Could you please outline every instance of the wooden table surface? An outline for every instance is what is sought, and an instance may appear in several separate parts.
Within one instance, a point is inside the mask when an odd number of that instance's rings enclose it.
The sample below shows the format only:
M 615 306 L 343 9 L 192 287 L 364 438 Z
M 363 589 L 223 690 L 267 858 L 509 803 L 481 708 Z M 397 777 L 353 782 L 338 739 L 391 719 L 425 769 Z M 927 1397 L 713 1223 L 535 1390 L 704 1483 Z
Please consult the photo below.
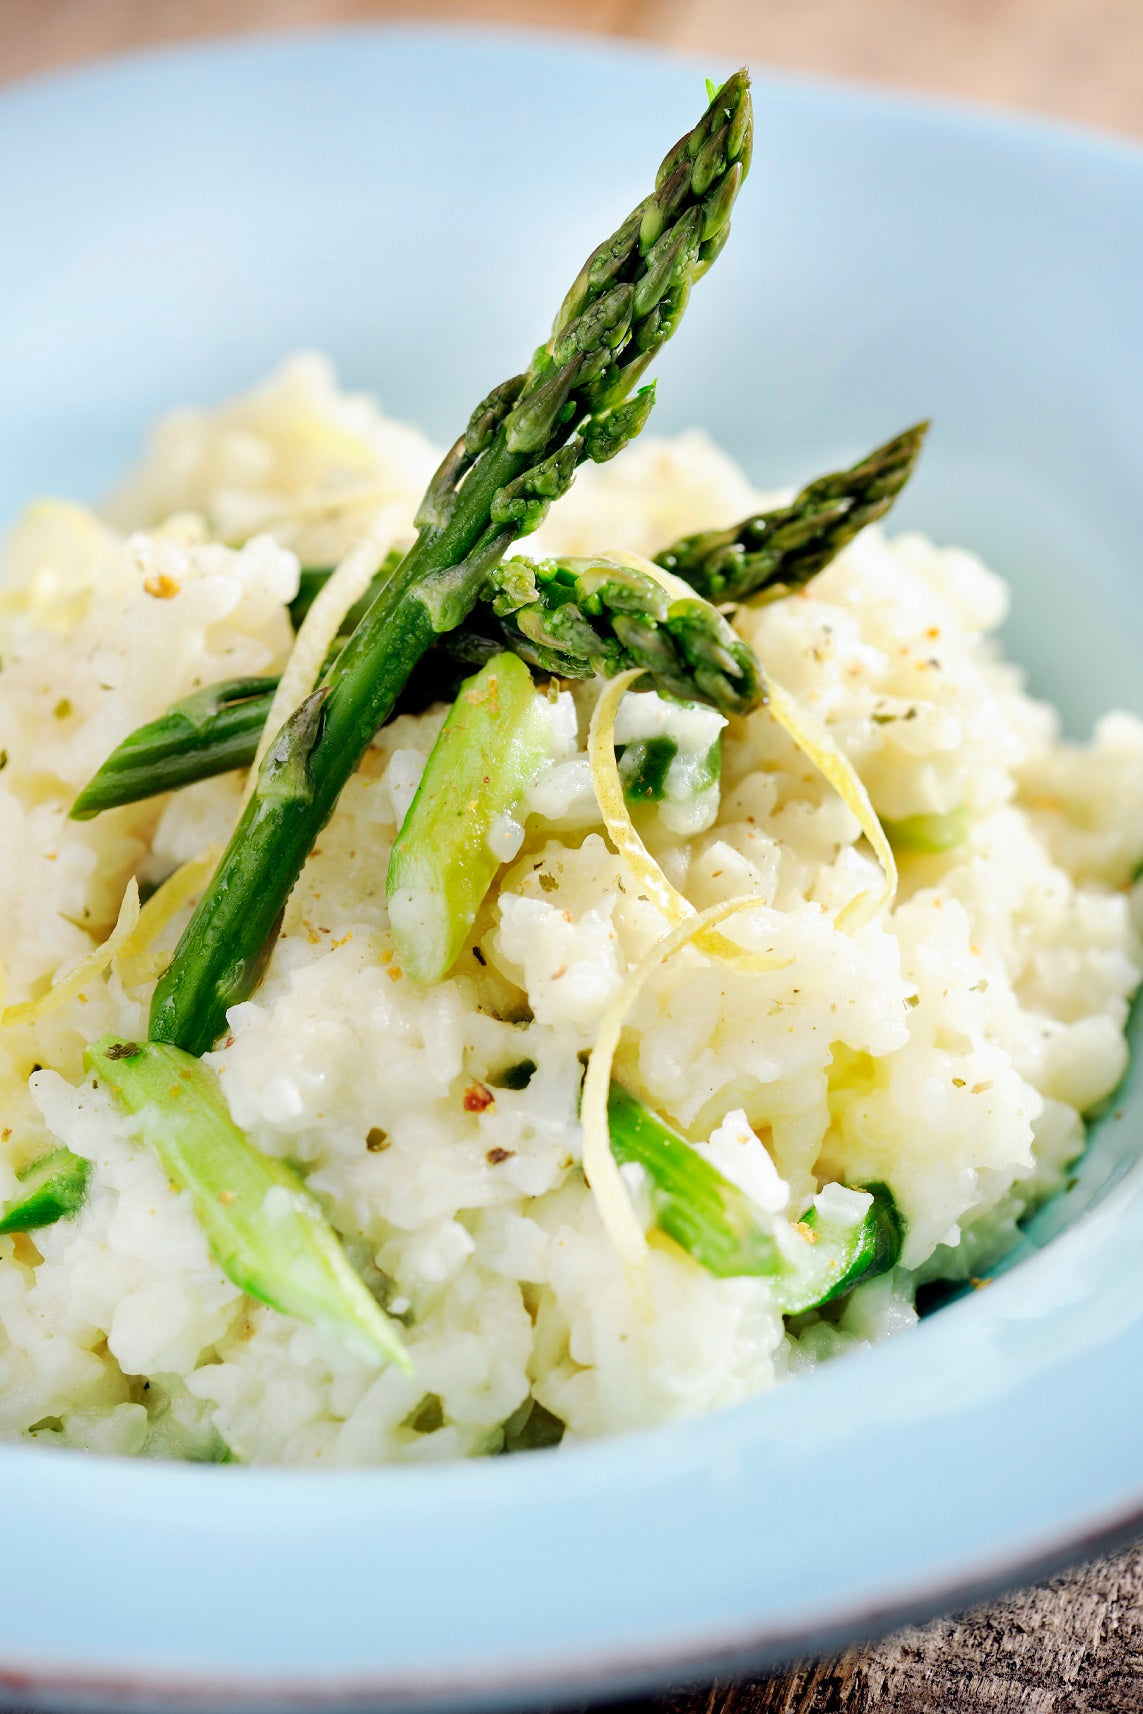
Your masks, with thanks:
M 578 29 L 642 38 L 686 50 L 945 93 L 1017 106 L 1143 136 L 1143 0 L 429 0 L 151 0 L 0 0 L 0 80 L 124 49 L 215 33 L 378 18 L 474 20 Z M 741 1684 L 719 1683 L 633 1706 L 654 1714 L 1140 1714 L 1143 1709 L 1143 1544 L 1137 1544 L 964 1614 L 903 1630 L 878 1642 Z

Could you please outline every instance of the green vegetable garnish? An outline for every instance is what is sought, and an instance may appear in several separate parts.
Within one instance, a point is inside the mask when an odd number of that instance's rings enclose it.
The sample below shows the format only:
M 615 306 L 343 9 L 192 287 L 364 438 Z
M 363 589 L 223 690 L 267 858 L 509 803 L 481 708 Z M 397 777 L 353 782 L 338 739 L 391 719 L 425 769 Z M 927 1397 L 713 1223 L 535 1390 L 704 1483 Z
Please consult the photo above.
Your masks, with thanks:
M 726 530 L 702 532 L 678 542 L 657 557 L 657 563 L 688 582 L 711 602 L 741 601 L 762 595 L 772 598 L 802 587 L 820 572 L 859 531 L 886 513 L 911 475 L 929 425 L 924 421 L 879 447 L 850 469 L 820 477 L 803 489 L 788 506 L 755 515 Z
M 678 742 L 667 734 L 632 740 L 618 751 L 620 776 L 625 796 L 631 804 L 661 802 L 668 798 L 667 777 L 680 754 Z M 719 783 L 721 775 L 721 733 L 702 756 L 687 756 L 682 791 L 677 789 L 670 794 L 672 801 L 698 797 Z
M 802 1218 L 797 1246 L 780 1246 L 772 1232 L 763 1226 L 750 1199 L 660 1118 L 620 1084 L 611 1083 L 608 1111 L 612 1152 L 620 1165 L 634 1161 L 646 1171 L 654 1224 L 711 1273 L 722 1278 L 747 1275 L 773 1278 L 782 1313 L 793 1314 L 824 1304 L 896 1265 L 902 1242 L 902 1228 L 891 1193 L 884 1185 L 864 1186 L 874 1200 L 859 1223 L 828 1222 L 813 1208 Z
M 949 812 L 941 814 L 921 814 L 896 821 L 883 819 L 882 825 L 895 851 L 904 854 L 935 854 L 953 849 L 963 843 L 971 829 L 972 815 L 964 805 Z
M 713 607 L 698 598 L 673 602 L 648 575 L 605 559 L 539 563 L 514 558 L 494 571 L 472 616 L 425 655 L 419 701 L 453 695 L 459 659 L 481 664 L 507 648 L 543 676 L 581 678 L 643 666 L 653 686 L 669 695 L 708 703 L 729 713 L 747 710 L 761 698 L 762 672 L 752 651 Z M 102 765 L 71 808 L 72 819 L 87 819 L 107 809 L 181 787 L 222 772 L 252 764 L 278 681 L 269 678 L 230 680 L 189 697 L 128 736 Z
M 132 1114 L 138 1115 L 142 1137 L 153 1148 L 172 1182 L 188 1194 L 215 1259 L 234 1285 L 281 1312 L 327 1330 L 367 1361 L 412 1368 L 400 1336 L 350 1265 L 335 1234 L 301 1177 L 286 1163 L 260 1153 L 233 1122 L 214 1073 L 174 1045 L 125 1041 L 107 1034 L 84 1052 L 84 1063 Z
M 36 1230 L 73 1217 L 84 1203 L 92 1168 L 90 1161 L 60 1146 L 19 1171 L 17 1177 L 23 1188 L 20 1194 L 5 1205 L 0 1213 L 0 1236 Z
M 439 735 L 390 856 L 387 884 L 390 920 L 399 963 L 414 978 L 425 983 L 440 979 L 454 963 L 499 867 L 512 853 L 496 845 L 497 823 L 514 819 L 526 789 L 549 754 L 551 722 L 527 668 L 516 656 L 501 652 L 464 685 Z

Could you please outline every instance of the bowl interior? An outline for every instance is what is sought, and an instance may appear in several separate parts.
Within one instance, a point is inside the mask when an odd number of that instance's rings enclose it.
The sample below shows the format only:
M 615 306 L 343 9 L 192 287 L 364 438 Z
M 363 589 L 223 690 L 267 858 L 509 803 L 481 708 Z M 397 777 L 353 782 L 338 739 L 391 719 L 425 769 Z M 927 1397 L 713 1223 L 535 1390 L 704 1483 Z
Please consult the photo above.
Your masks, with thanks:
M 11 90 L 0 100 L 0 521 L 43 492 L 94 498 L 136 455 L 146 425 L 161 409 L 210 401 L 266 372 L 286 351 L 327 349 L 347 384 L 376 389 L 387 409 L 451 440 L 472 404 L 544 337 L 550 312 L 589 249 L 641 195 L 665 144 L 702 106 L 702 79 L 692 68 L 644 52 L 492 37 L 349 31 L 149 56 Z M 363 1510 L 449 1555 L 447 1508 L 461 1506 L 474 1547 L 443 1576 L 442 1600 L 464 1576 L 536 1548 L 530 1531 L 562 1527 L 574 1566 L 596 1554 L 591 1595 L 544 1622 L 537 1592 L 481 1633 L 466 1620 L 445 1645 L 388 1579 L 389 1620 L 369 1635 L 346 1629 L 362 1599 L 321 1600 L 327 1628 L 316 1642 L 261 1613 L 243 1628 L 227 1621 L 220 1602 L 241 1574 L 267 1575 L 267 1519 L 283 1478 L 228 1484 L 233 1560 L 212 1596 L 209 1540 L 195 1536 L 193 1473 L 109 1476 L 99 1504 L 137 1510 L 160 1494 L 190 1567 L 204 1576 L 184 1624 L 137 1586 L 133 1598 L 152 1608 L 149 1642 L 140 1622 L 82 1628 L 62 1649 L 78 1660 L 194 1661 L 189 1623 L 218 1672 L 403 1672 L 426 1684 L 431 1660 L 480 1661 L 505 1694 L 552 1688 L 552 1662 L 576 1643 L 567 1685 L 649 1682 L 672 1651 L 698 1663 L 836 1632 L 870 1608 L 971 1581 L 1122 1505 L 1135 1468 L 1125 1428 L 1123 1350 L 1095 1362 L 1079 1332 L 1055 1354 L 1043 1318 L 1064 1289 L 1095 1319 L 1110 1292 L 1117 1339 L 1138 1341 L 1138 1269 L 1109 1277 L 1079 1216 L 1102 1196 L 1108 1244 L 1143 1238 L 1131 1171 L 1143 1132 L 1143 1089 L 1135 1072 L 1098 1127 L 1075 1189 L 1031 1225 L 1029 1248 L 1066 1228 L 1054 1296 L 1034 1259 L 990 1292 L 935 1319 L 912 1340 L 710 1422 L 561 1460 L 560 1499 L 545 1456 L 505 1487 L 506 1472 L 415 1473 L 401 1490 L 384 1475 L 295 1512 L 294 1544 L 358 1540 Z M 895 515 L 898 523 L 975 548 L 1014 585 L 1010 648 L 1077 734 L 1107 707 L 1143 711 L 1143 582 L 1137 576 L 1143 346 L 1138 337 L 1138 281 L 1143 277 L 1141 158 L 1111 143 L 970 114 L 925 109 L 851 92 L 760 77 L 755 165 L 720 266 L 696 295 L 683 335 L 663 355 L 657 426 L 706 425 L 760 483 L 795 482 L 850 458 L 922 415 L 935 420 L 920 472 Z M 840 1499 L 831 1528 L 852 1558 L 826 1577 L 794 1542 L 813 1457 L 853 1455 L 872 1482 L 926 1510 L 924 1543 L 905 1520 L 871 1543 L 863 1507 Z M 1106 1388 L 1099 1470 L 1062 1479 L 1044 1451 L 1028 1453 L 1021 1431 L 1045 1406 L 1051 1362 L 1076 1364 L 1076 1394 Z M 678 1520 L 725 1555 L 725 1568 L 690 1603 L 673 1604 L 649 1568 L 661 1530 L 652 1507 L 684 1469 L 695 1484 Z M 59 1636 L 30 1603 L 0 1620 L 0 1658 L 61 1659 Z M 956 1447 L 1010 1444 L 1009 1501 L 987 1510 Z M 613 1567 L 578 1540 L 575 1504 L 605 1529 L 600 1500 L 626 1484 Z M 83 1507 L 84 1478 L 47 1474 L 46 1454 L 0 1452 L 0 1466 Z M 1091 1447 L 1091 1421 L 1057 1413 L 1055 1459 Z M 783 1533 L 783 1563 L 760 1571 L 746 1529 Z M 769 1463 L 754 1464 L 749 1504 L 717 1471 L 740 1470 L 757 1443 Z M 831 1443 L 813 1413 L 844 1400 L 849 1438 Z M 650 1576 L 658 1602 L 621 1593 L 633 1564 Z M 85 1512 L 74 1537 L 94 1563 L 96 1522 Z M 944 1496 L 934 1496 L 931 1459 L 949 1453 Z

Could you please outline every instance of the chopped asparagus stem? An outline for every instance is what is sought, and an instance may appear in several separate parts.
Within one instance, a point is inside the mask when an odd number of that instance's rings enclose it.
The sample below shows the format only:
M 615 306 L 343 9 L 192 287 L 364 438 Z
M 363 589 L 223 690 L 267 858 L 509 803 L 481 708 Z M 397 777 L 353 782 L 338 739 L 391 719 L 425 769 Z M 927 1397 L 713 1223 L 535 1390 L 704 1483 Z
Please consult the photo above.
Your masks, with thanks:
M 536 528 L 585 457 L 610 457 L 644 425 L 650 398 L 629 396 L 659 348 L 677 328 L 693 283 L 708 269 L 724 243 L 732 205 L 749 163 L 752 131 L 747 74 L 740 71 L 722 86 L 697 125 L 667 154 L 654 190 L 589 258 L 564 300 L 547 343 L 537 351 L 527 372 L 496 388 L 480 405 L 428 488 L 417 517 L 418 537 L 323 678 L 329 692 L 305 759 L 310 788 L 306 794 L 268 797 L 258 785 L 153 997 L 151 1035 L 200 1053 L 210 1047 L 225 1027 L 226 1008 L 252 992 L 281 913 L 315 841 L 375 732 L 389 716 L 410 674 L 434 638 L 464 622 L 492 570 L 515 538 Z
M 143 1139 L 154 1149 L 172 1182 L 187 1192 L 215 1259 L 236 1286 L 282 1312 L 327 1330 L 368 1362 L 412 1367 L 398 1332 L 350 1265 L 335 1234 L 300 1176 L 286 1163 L 260 1153 L 232 1121 L 215 1074 L 175 1046 L 150 1042 L 128 1042 L 107 1034 L 84 1051 L 85 1064 L 139 1121 Z
M 777 1275 L 782 1269 L 782 1256 L 775 1237 L 761 1225 L 747 1196 L 623 1086 L 612 1081 L 609 1095 L 608 1112 L 612 1152 L 620 1165 L 636 1163 L 646 1170 L 655 1224 L 708 1271 L 722 1278 L 743 1275 Z
M 35 1230 L 75 1216 L 85 1200 L 91 1171 L 91 1162 L 60 1146 L 16 1174 L 23 1190 L 5 1205 L 0 1215 L 0 1236 Z
M 516 819 L 525 790 L 549 754 L 551 729 L 548 713 L 526 666 L 512 654 L 500 653 L 463 685 L 431 753 L 417 791 L 392 850 L 387 885 L 390 918 L 399 964 L 417 980 L 428 983 L 442 978 L 458 956 L 481 903 L 507 853 L 495 850 L 497 826 Z
M 932 854 L 944 852 L 955 848 L 964 842 L 971 828 L 971 814 L 965 805 L 946 813 L 921 814 L 895 821 L 883 819 L 882 824 L 892 846 L 898 854 Z
M 858 1222 L 849 1224 L 828 1220 L 812 1207 L 798 1224 L 810 1237 L 781 1281 L 778 1294 L 784 1314 L 797 1314 L 818 1307 L 845 1294 L 859 1284 L 891 1270 L 899 1261 L 904 1234 L 903 1224 L 889 1187 L 879 1182 L 860 1187 L 873 1198 L 870 1208 Z
M 668 798 L 668 776 L 679 755 L 679 744 L 668 733 L 654 736 L 636 739 L 617 749 L 620 776 L 625 796 L 630 803 L 660 803 Z M 721 775 L 721 733 L 703 755 L 688 756 L 683 791 L 677 793 L 672 781 L 672 801 L 697 798 L 719 783 Z
M 788 506 L 753 516 L 728 529 L 706 532 L 682 539 L 657 557 L 657 563 L 686 581 L 711 602 L 741 601 L 762 595 L 773 597 L 800 588 L 817 575 L 860 530 L 886 513 L 910 477 L 929 425 L 923 421 L 873 451 L 852 468 L 818 478 L 801 491 Z
M 864 1218 L 852 1225 L 826 1221 L 812 1208 L 799 1224 L 809 1234 L 793 1244 L 783 1245 L 762 1224 L 748 1197 L 629 1091 L 613 1081 L 608 1106 L 612 1152 L 619 1164 L 638 1163 L 646 1172 L 655 1224 L 712 1274 L 722 1278 L 746 1275 L 770 1277 L 783 1313 L 794 1314 L 821 1305 L 897 1264 L 903 1231 L 892 1197 L 885 1185 L 866 1187 L 874 1199 Z

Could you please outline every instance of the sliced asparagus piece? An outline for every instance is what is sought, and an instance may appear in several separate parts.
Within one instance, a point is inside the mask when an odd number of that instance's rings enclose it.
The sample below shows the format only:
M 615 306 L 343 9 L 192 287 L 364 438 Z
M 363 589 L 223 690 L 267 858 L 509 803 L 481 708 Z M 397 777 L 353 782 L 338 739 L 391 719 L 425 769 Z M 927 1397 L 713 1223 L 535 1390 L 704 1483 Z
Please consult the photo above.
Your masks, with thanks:
M 721 777 L 721 733 L 703 755 L 688 755 L 683 792 L 673 789 L 668 795 L 668 776 L 679 755 L 679 743 L 667 733 L 634 740 L 617 749 L 620 776 L 626 798 L 631 804 L 661 802 L 670 796 L 673 802 L 696 798 L 718 784 Z
M 775 1276 L 782 1271 L 782 1256 L 775 1237 L 759 1223 L 753 1206 L 745 1194 L 623 1086 L 613 1081 L 609 1092 L 608 1113 L 612 1153 L 619 1164 L 637 1163 L 646 1172 L 655 1224 L 708 1271 L 720 1278 L 748 1275 Z
M 107 1034 L 84 1052 L 85 1065 L 138 1118 L 143 1139 L 154 1149 L 172 1182 L 190 1195 L 196 1217 L 221 1268 L 237 1287 L 284 1313 L 327 1330 L 368 1362 L 411 1367 L 395 1324 L 387 1318 L 347 1260 L 338 1239 L 300 1176 L 286 1163 L 260 1153 L 232 1121 L 215 1074 L 175 1046 L 150 1042 L 129 1042 Z
M 423 983 L 439 980 L 453 964 L 500 865 L 511 852 L 496 843 L 498 829 L 510 829 L 528 785 L 550 753 L 550 719 L 526 666 L 516 656 L 502 651 L 463 686 L 438 737 L 391 854 L 387 883 L 389 915 L 400 966 Z
M 828 1219 L 812 1206 L 798 1224 L 810 1241 L 798 1254 L 797 1262 L 781 1279 L 778 1295 L 784 1314 L 797 1314 L 819 1307 L 849 1292 L 858 1284 L 891 1270 L 899 1261 L 905 1230 L 894 1199 L 887 1186 L 878 1182 L 860 1187 L 874 1199 L 864 1216 L 855 1223 Z
M 612 1152 L 619 1164 L 638 1163 L 646 1172 L 655 1224 L 712 1274 L 724 1278 L 744 1275 L 772 1277 L 783 1313 L 794 1314 L 825 1303 L 895 1265 L 900 1253 L 902 1230 L 891 1195 L 885 1186 L 866 1187 L 874 1199 L 866 1215 L 854 1226 L 824 1220 L 814 1208 L 802 1219 L 800 1241 L 784 1247 L 762 1224 L 746 1195 L 628 1090 L 613 1081 L 608 1106 Z
M 6 1204 L 0 1214 L 0 1236 L 39 1229 L 72 1217 L 78 1212 L 85 1199 L 91 1172 L 91 1162 L 63 1147 L 51 1151 L 17 1173 L 22 1191 Z
M 740 601 L 763 594 L 772 598 L 800 588 L 817 575 L 860 530 L 886 513 L 910 477 L 929 425 L 923 421 L 881 446 L 850 469 L 821 477 L 804 488 L 788 506 L 748 518 L 726 530 L 705 532 L 682 539 L 657 557 L 657 563 L 689 583 L 713 603 Z
M 951 850 L 963 843 L 971 828 L 971 815 L 966 806 L 959 806 L 952 811 L 945 813 L 921 814 L 895 821 L 883 820 L 882 824 L 891 844 L 896 852 L 910 854 L 932 854 Z
M 464 622 L 488 576 L 515 538 L 536 528 L 584 458 L 608 459 L 644 426 L 652 400 L 649 388 L 630 398 L 632 388 L 682 317 L 693 282 L 706 271 L 726 240 L 732 204 L 748 165 L 752 136 L 748 77 L 740 71 L 721 88 L 696 127 L 672 149 L 660 167 L 655 190 L 588 259 L 527 372 L 498 386 L 479 406 L 431 482 L 417 516 L 417 538 L 323 678 L 321 705 L 294 714 L 279 733 L 234 835 L 153 996 L 151 1035 L 198 1053 L 206 1050 L 224 1029 L 227 1008 L 250 994 L 263 967 L 285 905 L 308 854 L 372 737 L 388 717 L 410 673 L 436 636 Z

